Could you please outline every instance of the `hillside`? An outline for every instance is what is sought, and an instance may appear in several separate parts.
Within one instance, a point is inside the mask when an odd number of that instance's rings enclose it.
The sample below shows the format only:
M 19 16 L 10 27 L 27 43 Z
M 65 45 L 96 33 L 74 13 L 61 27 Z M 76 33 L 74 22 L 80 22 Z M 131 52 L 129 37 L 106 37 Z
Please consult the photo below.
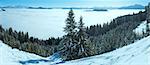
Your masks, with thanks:
M 124 65 L 146 65 L 150 64 L 149 61 L 150 63 L 150 42 L 149 44 L 150 40 L 150 36 L 147 37 L 127 46 L 124 46 L 124 47 L 113 51 L 108 53 L 103 53 L 105 54 L 90 57 L 84 58 L 77 60 L 68 61 L 64 63 L 61 64 L 63 65 L 90 65 L 88 64 L 93 65 L 97 64 L 102 65 L 121 65 L 119 64 Z M 24 65 L 24 64 L 27 65 L 33 64 L 38 65 L 47 65 L 54 64 L 58 64 L 60 63 L 50 61 L 50 59 L 41 57 L 34 54 L 31 54 L 26 52 L 20 51 L 16 49 L 13 49 L 7 45 L 1 42 L 0 43 L 0 65 Z M 25 63 L 23 63 L 21 64 L 20 61 L 28 61 L 30 60 L 34 60 L 36 61 L 32 61 Z M 37 59 L 43 59 L 43 61 L 41 60 L 38 61 Z M 58 62 L 60 62 L 59 60 Z
M 22 51 L 18 50 L 19 49 L 12 48 L 1 41 L 0 42 L 0 65 L 22 65 L 27 64 L 28 65 L 28 63 L 31 64 L 36 64 L 46 62 L 43 64 L 53 64 L 61 61 L 61 59 L 52 57 L 52 56 L 45 58 L 34 54 Z
M 43 58 L 39 56 L 38 56 L 34 54 L 31 54 L 26 52 L 20 51 L 17 49 L 13 49 L 7 45 L 1 42 L 3 41 L 0 41 L 0 42 L 0 65 L 22 65 L 19 63 L 19 59 L 20 60 L 24 61 L 22 60 L 36 59 Z
M 111 52 L 100 55 L 95 56 L 81 59 L 77 60 L 70 61 L 63 64 L 64 65 L 68 65 L 66 64 L 71 65 L 98 65 L 96 64 L 103 65 L 149 65 L 150 63 L 150 42 L 149 44 L 150 40 L 150 36 L 149 36 L 134 43 L 124 47 Z

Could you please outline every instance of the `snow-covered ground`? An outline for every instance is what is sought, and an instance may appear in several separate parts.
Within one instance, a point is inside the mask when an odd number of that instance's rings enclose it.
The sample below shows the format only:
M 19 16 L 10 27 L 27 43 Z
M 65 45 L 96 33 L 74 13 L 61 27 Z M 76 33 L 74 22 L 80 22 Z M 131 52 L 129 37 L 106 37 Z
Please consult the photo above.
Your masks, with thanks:
M 45 62 L 47 64 L 52 64 L 58 62 L 62 61 L 60 60 L 62 59 L 57 58 L 53 58 L 52 56 L 45 58 L 39 56 L 34 54 L 22 51 L 20 51 L 17 49 L 13 49 L 7 45 L 3 43 L 2 42 L 1 40 L 0 43 L 0 65 L 24 65 L 22 64 L 26 65 L 24 64 L 29 63 L 37 64 L 38 62 L 41 63 Z
M 29 35 L 44 39 L 46 39 L 51 36 L 57 37 L 62 36 L 64 35 L 63 30 L 64 25 L 65 27 L 65 19 L 67 18 L 67 14 L 69 10 L 70 9 L 4 9 L 7 11 L 0 11 L 0 24 L 1 24 L 6 28 L 11 27 L 16 30 L 19 31 L 24 30 L 22 31 L 29 32 Z M 119 16 L 130 14 L 136 13 L 144 9 L 113 9 L 111 10 L 98 12 L 94 11 L 87 11 L 84 9 L 76 10 L 78 9 L 74 10 L 76 22 L 78 22 L 80 16 L 83 16 L 83 19 L 86 26 L 88 26 L 98 24 L 102 24 L 108 22 L 109 22 L 113 19 Z
M 58 59 L 58 61 L 56 58 L 56 61 L 50 61 L 49 56 L 48 58 L 44 58 L 36 55 L 34 54 L 29 53 L 10 48 L 9 46 L 5 44 L 0 41 L 0 65 L 54 65 L 58 64 L 63 65 L 150 65 L 150 36 L 147 37 L 142 39 L 134 43 L 127 46 L 125 46 L 122 48 L 117 49 L 111 52 L 105 53 L 101 55 L 98 55 L 90 57 L 80 59 L 76 60 L 68 61 L 61 63 L 56 63 L 62 61 Z
M 20 65 L 22 64 L 18 63 L 19 60 L 23 60 L 36 59 L 43 58 L 34 54 L 29 53 L 21 51 L 20 51 L 17 49 L 13 49 L 7 45 L 3 43 L 0 41 L 0 65 Z
M 142 32 L 146 33 L 146 22 L 148 21 L 144 21 L 134 30 L 133 31 L 138 35 L 142 35 L 143 33 Z M 149 25 L 150 27 L 150 24 Z

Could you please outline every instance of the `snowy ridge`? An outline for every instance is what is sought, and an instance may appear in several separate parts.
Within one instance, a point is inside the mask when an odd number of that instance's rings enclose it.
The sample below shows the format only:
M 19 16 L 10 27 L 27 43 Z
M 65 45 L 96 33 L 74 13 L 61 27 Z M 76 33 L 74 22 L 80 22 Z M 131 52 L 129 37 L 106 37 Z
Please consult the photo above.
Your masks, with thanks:
M 61 60 L 60 59 L 53 61 L 52 62 L 49 58 L 51 57 L 46 58 L 41 57 L 37 55 L 21 51 L 17 50 L 18 49 L 13 49 L 7 45 L 3 43 L 0 40 L 0 65 L 56 65 L 56 64 L 61 65 L 150 65 L 150 36 L 147 37 L 142 39 L 134 43 L 127 46 L 125 46 L 122 48 L 117 49 L 111 52 L 100 55 L 98 55 L 90 57 L 80 59 L 76 60 L 69 61 L 65 62 L 61 62 Z M 25 61 L 25 62 L 24 64 L 19 62 L 21 61 Z M 26 63 L 26 60 L 27 61 L 31 61 L 29 62 Z M 34 61 L 35 59 L 36 61 L 36 62 Z M 54 56 L 50 56 L 52 57 Z M 58 63 L 59 62 L 61 63 Z

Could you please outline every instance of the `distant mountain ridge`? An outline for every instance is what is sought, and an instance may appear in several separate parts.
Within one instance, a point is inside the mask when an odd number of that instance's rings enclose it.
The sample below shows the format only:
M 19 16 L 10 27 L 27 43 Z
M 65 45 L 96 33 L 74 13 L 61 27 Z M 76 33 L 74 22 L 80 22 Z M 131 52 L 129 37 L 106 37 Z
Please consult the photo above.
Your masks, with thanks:
M 144 9 L 145 7 L 145 6 L 138 4 L 134 4 L 136 5 L 125 6 L 118 8 L 121 9 Z
M 36 6 L 0 6 L 0 8 L 21 8 L 34 9 L 96 9 L 94 8 L 98 9 L 96 8 L 103 9 L 144 9 L 146 7 L 144 6 L 139 4 L 136 4 L 127 6 L 117 7 L 50 7 Z

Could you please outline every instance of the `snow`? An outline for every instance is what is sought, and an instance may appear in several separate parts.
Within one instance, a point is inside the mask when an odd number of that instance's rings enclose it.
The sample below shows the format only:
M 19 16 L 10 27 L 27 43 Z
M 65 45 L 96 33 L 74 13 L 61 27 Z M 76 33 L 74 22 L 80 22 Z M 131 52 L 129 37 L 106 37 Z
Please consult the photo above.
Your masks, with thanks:
M 142 21 L 142 22 L 137 28 L 133 30 L 137 35 L 142 35 L 142 32 L 145 32 L 146 34 L 146 22 L 148 21 Z M 150 27 L 150 24 L 149 25 Z
M 64 62 L 60 61 L 62 60 L 56 57 L 56 58 L 54 57 L 58 55 L 56 54 L 55 56 L 55 54 L 50 57 L 44 58 L 37 55 L 21 51 L 17 50 L 18 49 L 13 49 L 7 45 L 3 43 L 0 40 L 0 65 L 57 65 L 55 64 L 62 65 L 150 65 L 150 36 L 147 37 L 142 39 L 135 42 L 135 43 L 125 46 L 121 48 L 119 48 L 111 52 L 105 53 L 101 55 L 98 55 L 89 57 L 76 60 L 68 61 Z M 52 62 L 52 59 L 56 59 L 54 60 Z
M 17 49 L 13 49 L 7 45 L 3 43 L 0 41 L 0 65 L 21 65 L 21 64 L 17 62 L 20 60 L 24 61 L 27 60 L 32 59 L 36 59 L 43 58 L 34 54 L 29 53 L 21 51 L 20 51 Z
M 32 36 L 37 37 L 41 39 L 46 39 L 50 37 L 51 36 L 56 37 L 60 37 L 64 35 L 63 29 L 65 25 L 65 20 L 67 17 L 69 10 L 70 9 L 14 9 L 16 8 L 12 9 L 6 8 L 6 11 L 0 12 L 0 24 L 1 24 L 6 28 L 11 27 L 16 30 L 18 31 L 22 31 L 29 32 L 29 35 Z M 107 11 L 95 12 L 97 11 L 88 11 L 84 9 L 81 9 L 79 10 L 76 9 L 74 10 L 76 22 L 78 22 L 80 16 L 83 16 L 83 21 L 87 27 L 88 26 L 97 24 L 101 24 L 109 22 L 113 19 L 119 16 L 130 14 L 137 13 L 141 10 L 143 11 L 143 9 L 125 9 L 127 10 L 121 9 L 111 9 Z
M 45 58 L 34 54 L 22 51 L 19 50 L 14 48 L 15 49 L 13 49 L 7 45 L 1 42 L 3 41 L 0 41 L 0 42 L 0 65 L 21 65 L 26 64 L 31 65 L 29 64 L 33 65 L 38 63 L 39 64 L 44 65 L 41 63 L 48 64 L 52 64 L 60 62 L 62 62 L 62 59 L 58 58 L 59 57 L 52 56 Z M 58 54 L 53 54 L 56 55 Z

